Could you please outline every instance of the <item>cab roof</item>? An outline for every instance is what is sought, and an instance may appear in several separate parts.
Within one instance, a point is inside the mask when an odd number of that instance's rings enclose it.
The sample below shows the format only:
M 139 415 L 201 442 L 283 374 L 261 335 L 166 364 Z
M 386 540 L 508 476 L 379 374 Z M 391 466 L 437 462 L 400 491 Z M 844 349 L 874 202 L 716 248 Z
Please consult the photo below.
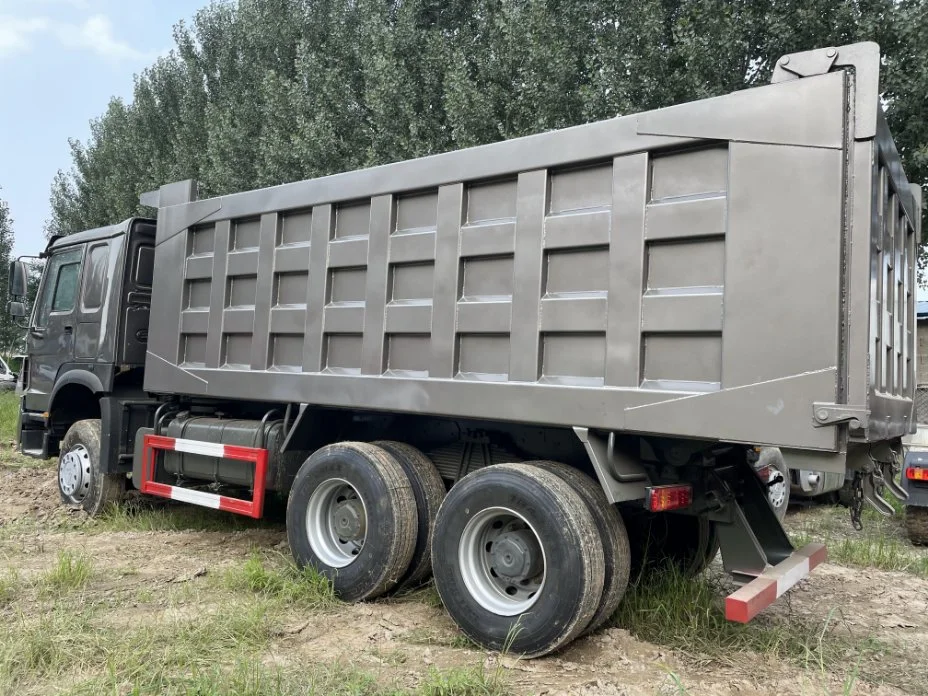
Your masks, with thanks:
M 144 218 L 130 218 L 119 223 L 112 225 L 61 236 L 54 236 L 50 239 L 43 255 L 48 255 L 54 250 L 89 242 L 112 238 L 125 234 L 136 223 L 140 222 L 144 223 L 155 224 L 155 220 Z

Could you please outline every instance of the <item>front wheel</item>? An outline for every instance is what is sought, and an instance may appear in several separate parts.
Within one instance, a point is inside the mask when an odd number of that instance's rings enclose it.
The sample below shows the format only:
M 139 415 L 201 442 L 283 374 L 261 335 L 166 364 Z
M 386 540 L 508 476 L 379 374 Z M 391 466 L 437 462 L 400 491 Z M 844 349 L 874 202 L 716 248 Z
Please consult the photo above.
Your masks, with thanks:
M 75 422 L 69 429 L 62 441 L 58 463 L 58 482 L 61 499 L 65 504 L 82 508 L 91 516 L 96 516 L 108 506 L 118 504 L 123 498 L 126 488 L 126 476 L 122 474 L 110 474 L 102 472 L 100 447 L 101 431 L 101 420 L 89 419 Z

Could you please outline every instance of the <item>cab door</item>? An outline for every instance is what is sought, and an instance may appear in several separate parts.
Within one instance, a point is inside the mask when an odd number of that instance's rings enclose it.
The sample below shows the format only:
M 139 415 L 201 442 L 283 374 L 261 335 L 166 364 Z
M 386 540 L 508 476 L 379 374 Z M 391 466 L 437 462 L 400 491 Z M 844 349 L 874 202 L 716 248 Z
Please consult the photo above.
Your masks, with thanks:
M 48 410 L 50 394 L 61 365 L 73 360 L 74 348 L 76 309 L 84 249 L 82 245 L 57 250 L 48 260 L 27 336 L 27 353 L 30 357 L 28 379 L 24 396 L 24 410 L 44 412 Z

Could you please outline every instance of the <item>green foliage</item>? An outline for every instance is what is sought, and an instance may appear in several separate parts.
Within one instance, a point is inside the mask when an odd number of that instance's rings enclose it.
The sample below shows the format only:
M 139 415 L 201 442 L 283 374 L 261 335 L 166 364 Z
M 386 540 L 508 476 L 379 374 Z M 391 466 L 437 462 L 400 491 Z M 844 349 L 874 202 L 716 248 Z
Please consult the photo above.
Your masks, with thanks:
M 18 351 L 24 332 L 7 313 L 8 288 L 9 264 L 12 258 L 14 239 L 13 223 L 8 204 L 0 198 L 0 353 L 7 355 Z
M 66 233 L 112 222 L 139 212 L 138 194 L 174 180 L 196 178 L 206 194 L 220 194 L 370 166 L 707 97 L 767 82 L 776 58 L 787 52 L 864 40 L 878 40 L 884 51 L 883 89 L 888 116 L 910 179 L 928 183 L 928 35 L 928 0 L 473 0 L 240 0 L 234 3 L 216 0 L 175 28 L 176 48 L 137 76 L 133 101 L 128 104 L 115 98 L 94 125 L 88 142 L 72 141 L 73 168 L 55 178 L 49 232 Z
M 717 659 L 724 659 L 738 652 L 754 652 L 779 660 L 789 660 L 805 668 L 838 673 L 858 654 L 875 652 L 880 646 L 870 640 L 850 640 L 835 628 L 844 620 L 839 608 L 834 609 L 824 625 L 818 625 L 793 617 L 789 622 L 758 617 L 745 625 L 726 620 L 719 600 L 731 590 L 719 585 L 718 580 L 704 575 L 693 578 L 686 577 L 671 568 L 638 581 L 627 593 L 614 618 L 615 623 L 640 639 Z
M 15 440 L 17 433 L 17 425 L 19 409 L 19 400 L 15 393 L 10 391 L 0 393 L 0 446 L 4 445 Z
M 59 594 L 85 587 L 92 576 L 92 562 L 84 555 L 66 550 L 58 553 L 55 565 L 46 572 L 39 580 L 39 585 L 44 592 L 50 594 Z
M 276 563 L 270 563 L 255 552 L 242 566 L 228 570 L 225 579 L 228 589 L 252 592 L 266 598 L 277 600 L 290 604 L 298 604 L 308 608 L 322 608 L 335 606 L 337 602 L 331 582 L 318 572 L 308 566 L 301 570 L 288 560 L 278 558 Z

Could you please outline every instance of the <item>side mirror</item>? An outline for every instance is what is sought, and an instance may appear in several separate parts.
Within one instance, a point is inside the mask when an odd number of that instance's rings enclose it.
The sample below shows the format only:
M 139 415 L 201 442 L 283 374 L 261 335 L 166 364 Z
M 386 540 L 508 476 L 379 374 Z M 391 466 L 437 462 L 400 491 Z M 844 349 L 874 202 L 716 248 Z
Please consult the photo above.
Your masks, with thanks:
M 27 284 L 27 272 L 25 263 L 21 261 L 10 261 L 8 280 L 8 293 L 10 297 L 26 297 L 28 293 Z M 15 316 L 26 316 L 24 315 L 13 315 Z
M 15 319 L 25 318 L 27 315 L 25 304 L 20 301 L 10 301 L 8 304 L 8 314 Z

